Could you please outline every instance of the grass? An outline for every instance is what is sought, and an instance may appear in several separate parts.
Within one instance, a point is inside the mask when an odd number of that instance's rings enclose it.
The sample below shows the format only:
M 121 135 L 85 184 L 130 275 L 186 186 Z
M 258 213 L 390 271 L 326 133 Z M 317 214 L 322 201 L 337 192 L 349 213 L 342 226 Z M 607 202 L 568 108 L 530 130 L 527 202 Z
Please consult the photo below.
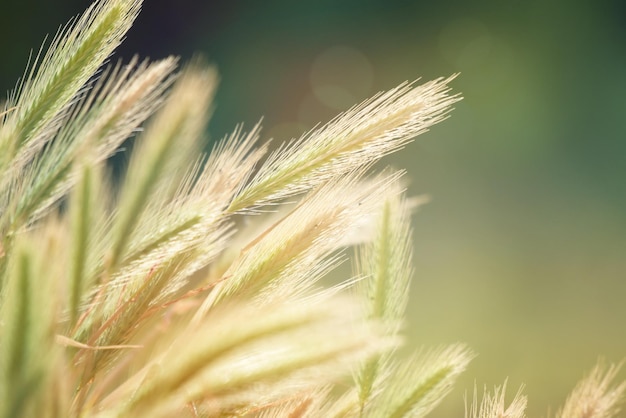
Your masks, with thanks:
M 178 69 L 177 59 L 104 65 L 140 11 L 140 0 L 100 0 L 59 32 L 43 55 L 39 54 L 3 105 L 0 130 L 0 418 L 59 417 L 259 416 L 265 417 L 425 417 L 441 402 L 475 354 L 463 344 L 418 350 L 406 360 L 397 354 L 412 274 L 411 213 L 420 200 L 405 196 L 401 171 L 375 168 L 375 163 L 447 117 L 452 105 L 461 98 L 448 87 L 454 76 L 421 84 L 404 83 L 351 108 L 326 124 L 269 152 L 268 144 L 259 144 L 260 125 L 247 132 L 239 126 L 205 155 L 205 134 L 216 84 L 215 70 L 198 60 Z M 557 417 L 616 417 L 626 383 L 613 384 L 618 366 L 597 367 L 576 387 Z M 523 417 L 527 400 L 520 393 L 506 406 L 503 386 L 466 406 L 466 417 Z M 123 180 L 115 186 L 106 162 L 129 137 L 136 143 Z M 353 246 L 356 250 L 352 277 L 329 288 L 319 280 L 348 257 Z

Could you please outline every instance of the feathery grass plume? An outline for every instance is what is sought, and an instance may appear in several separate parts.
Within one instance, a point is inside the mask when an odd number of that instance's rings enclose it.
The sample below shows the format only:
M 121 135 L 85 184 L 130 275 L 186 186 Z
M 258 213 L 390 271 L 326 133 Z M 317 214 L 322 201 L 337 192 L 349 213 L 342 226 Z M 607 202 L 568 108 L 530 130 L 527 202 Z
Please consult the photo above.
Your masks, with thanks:
M 236 305 L 212 312 L 203 322 L 180 335 L 167 351 L 149 362 L 143 370 L 129 380 L 130 385 L 123 385 L 104 401 L 122 409 L 115 416 L 171 416 L 180 406 L 193 402 L 196 408 L 204 410 L 209 417 L 254 409 L 330 383 L 338 376 L 346 373 L 353 362 L 381 349 L 391 342 L 381 337 L 374 324 L 364 328 L 359 322 L 361 317 L 356 311 L 355 300 L 342 299 L 313 304 L 298 299 L 266 306 Z
M 137 220 L 137 233 L 129 240 L 127 256 L 121 256 L 118 268 L 113 271 L 109 249 L 103 256 L 105 269 L 100 272 L 108 278 L 90 294 L 91 298 L 80 322 L 72 333 L 72 339 L 86 345 L 77 352 L 75 361 L 86 364 L 83 380 L 85 384 L 98 373 L 113 365 L 121 352 L 112 350 L 94 350 L 90 347 L 125 346 L 145 321 L 163 310 L 181 296 L 177 291 L 187 284 L 191 275 L 204 266 L 224 248 L 231 224 L 223 217 L 223 210 L 265 150 L 249 151 L 258 134 L 258 127 L 245 136 L 239 129 L 225 142 L 216 147 L 217 152 L 208 159 L 200 171 L 200 163 L 192 164 L 172 198 L 163 192 L 153 194 L 154 198 L 146 204 Z M 154 123 L 158 126 L 160 117 L 171 109 L 186 109 L 190 103 L 180 102 L 181 98 L 188 99 L 198 90 L 199 98 L 206 97 L 209 90 L 191 81 L 209 81 L 208 72 L 194 68 L 188 69 L 178 82 L 162 112 Z M 188 133 L 191 142 L 200 137 L 198 129 L 187 130 L 182 122 L 178 128 Z M 191 120 L 195 123 L 202 121 L 204 117 L 197 113 Z M 196 157 L 190 151 L 187 156 L 191 164 Z M 199 103 L 193 112 L 208 108 Z M 139 164 L 140 169 L 149 169 L 151 164 Z M 114 273 L 108 277 L 107 267 Z M 119 200 L 126 198 L 123 191 Z
M 395 335 L 403 318 L 408 299 L 410 279 L 413 273 L 410 219 L 410 206 L 401 193 L 400 186 L 396 183 L 394 187 L 398 190 L 387 199 L 383 199 L 382 208 L 376 221 L 375 235 L 370 243 L 360 246 L 356 259 L 356 274 L 365 278 L 357 286 L 367 302 L 367 308 L 369 316 L 386 324 L 388 335 Z M 389 377 L 388 364 L 391 353 L 386 353 L 377 358 L 372 358 L 359 370 L 355 377 L 359 394 L 360 411 L 364 411 L 367 402 L 384 383 L 384 379 Z
M 216 149 L 220 152 L 209 158 L 201 172 L 199 163 L 191 164 L 192 169 L 164 179 L 168 172 L 160 173 L 161 162 L 168 160 L 173 170 L 197 159 L 195 152 L 203 130 L 215 77 L 212 71 L 190 66 L 176 84 L 168 100 L 152 125 L 139 140 L 151 142 L 149 151 L 143 152 L 140 144 L 130 166 L 131 176 L 121 193 L 118 204 L 120 210 L 131 209 L 130 215 L 115 213 L 122 218 L 117 229 L 113 220 L 111 246 L 102 256 L 104 282 L 91 293 L 91 300 L 71 338 L 88 346 L 78 351 L 74 361 L 87 364 L 82 381 L 86 383 L 98 373 L 110 366 L 121 353 L 114 350 L 92 350 L 88 347 L 125 346 L 135 333 L 139 325 L 180 297 L 178 290 L 187 284 L 189 277 L 222 250 L 229 235 L 230 223 L 226 222 L 222 212 L 263 151 L 247 152 L 258 134 L 258 127 L 246 136 L 239 129 Z M 179 151 L 177 157 L 171 148 L 174 140 L 188 140 L 187 152 Z M 168 189 L 173 189 L 172 180 L 175 176 L 182 180 L 175 192 L 168 193 Z M 115 235 L 122 237 L 121 231 L 127 231 L 128 238 L 115 241 Z M 133 181 L 133 166 L 137 168 Z
M 390 368 L 390 374 L 375 402 L 367 405 L 362 415 L 368 417 L 386 417 L 390 418 L 411 417 L 423 417 L 439 404 L 450 391 L 456 379 L 466 368 L 468 364 L 474 356 L 465 345 L 458 344 L 439 349 L 435 349 L 425 352 L 417 352 L 407 360 L 395 362 Z
M 124 261 L 124 265 L 116 275 L 115 282 L 120 285 L 130 278 L 147 274 L 164 261 L 186 253 L 190 260 L 179 269 L 175 280 L 169 280 L 167 287 L 161 294 L 159 298 L 173 294 L 186 282 L 187 277 L 208 264 L 215 256 L 223 251 L 233 232 L 233 223 L 224 213 L 224 209 L 250 174 L 255 164 L 265 151 L 265 146 L 253 151 L 249 149 L 258 138 L 258 126 L 246 134 L 239 127 L 227 138 L 218 144 L 206 161 L 200 159 L 201 164 L 194 164 L 187 174 L 172 199 L 168 201 L 156 201 L 146 210 L 141 222 L 137 226 L 136 238 L 129 243 L 129 254 Z
M 454 345 L 444 349 L 423 353 L 417 353 L 409 360 L 404 362 L 392 361 L 390 351 L 373 357 L 362 365 L 355 375 L 359 416 L 379 417 L 424 416 L 437 405 L 449 391 L 455 379 L 466 367 L 473 355 L 467 348 L 461 345 Z M 357 259 L 357 273 L 365 278 L 358 286 L 366 301 L 369 317 L 380 321 L 384 324 L 387 335 L 392 336 L 399 332 L 399 324 L 403 318 L 408 299 L 409 285 L 412 274 L 412 252 L 410 220 L 411 205 L 400 192 L 400 186 L 396 184 L 397 193 L 383 201 L 376 227 L 374 238 L 371 243 L 361 246 Z
M 41 60 L 37 57 L 29 70 L 5 104 L 5 110 L 15 107 L 15 110 L 4 115 L 3 125 L 0 129 L 0 169 L 5 170 L 8 164 L 21 166 L 31 160 L 34 153 L 48 142 L 62 123 L 64 114 L 68 106 L 102 64 L 119 44 L 137 16 L 141 4 L 141 0 L 101 0 L 92 4 L 84 14 L 58 32 L 45 55 Z
M 328 257 L 342 248 L 345 235 L 362 219 L 371 214 L 381 198 L 385 199 L 390 190 L 389 185 L 402 173 L 394 173 L 368 183 L 357 181 L 363 175 L 361 170 L 352 173 L 323 185 L 306 196 L 300 204 L 288 214 L 279 220 L 246 246 L 224 274 L 225 280 L 218 285 L 209 296 L 200 311 L 205 311 L 211 306 L 227 296 L 235 294 L 239 297 L 248 295 L 263 303 L 270 303 L 278 298 L 289 298 L 306 292 L 322 276 L 340 261 L 336 257 Z
M 77 178 L 72 165 L 77 159 L 92 158 L 94 165 L 103 161 L 115 152 L 123 141 L 137 129 L 144 120 L 154 112 L 161 102 L 165 90 L 171 82 L 176 60 L 169 58 L 152 64 L 145 62 L 138 65 L 136 58 L 123 68 L 120 63 L 113 68 L 109 68 L 86 96 L 82 97 L 72 106 L 54 139 L 43 151 L 34 156 L 32 163 L 20 170 L 11 167 L 0 182 L 0 204 L 3 209 L 0 218 L 0 230 L 15 231 L 43 216 L 70 190 Z
M 169 195 L 184 173 L 181 169 L 194 158 L 201 150 L 202 133 L 205 129 L 216 80 L 214 71 L 209 69 L 201 70 L 194 66 L 185 72 L 171 93 L 166 104 L 142 136 L 137 150 L 133 154 L 120 198 L 120 202 L 114 226 L 114 240 L 110 262 L 110 268 L 114 270 L 124 258 L 128 243 L 143 212 L 149 204 L 151 197 L 160 200 Z
M 309 190 L 330 179 L 363 166 L 368 166 L 383 156 L 401 148 L 416 136 L 426 131 L 431 126 L 445 119 L 451 105 L 461 99 L 458 95 L 450 95 L 448 84 L 455 76 L 435 80 L 416 87 L 407 82 L 389 91 L 381 93 L 343 113 L 324 126 L 305 135 L 281 147 L 270 156 L 250 183 L 245 186 L 232 202 L 229 211 L 234 212 L 263 205 Z
M 255 165 L 265 152 L 267 147 L 261 147 L 255 151 L 251 149 L 259 135 L 259 125 L 246 134 L 240 126 L 228 137 L 217 144 L 205 162 L 204 156 L 192 163 L 176 191 L 171 199 L 163 199 L 163 194 L 155 194 L 157 198 L 146 208 L 141 220 L 136 227 L 136 231 L 128 246 L 128 252 L 116 276 L 121 284 L 130 277 L 146 274 L 157 264 L 182 252 L 199 251 L 194 263 L 188 265 L 186 270 L 188 274 L 194 273 L 197 269 L 206 265 L 214 256 L 225 248 L 225 240 L 231 236 L 233 223 L 224 213 L 224 209 L 251 173 Z M 170 286 L 169 290 L 174 291 L 175 287 Z
M 137 325 L 159 312 L 179 297 L 178 290 L 187 284 L 190 276 L 206 264 L 224 248 L 231 224 L 225 221 L 222 212 L 259 157 L 259 152 L 246 153 L 258 133 L 258 128 L 244 136 L 239 128 L 229 139 L 228 143 L 219 145 L 200 173 L 198 164 L 192 166 L 173 198 L 168 199 L 166 193 L 157 193 L 137 221 L 137 233 L 129 240 L 128 255 L 123 257 L 119 267 L 110 278 L 92 293 L 94 309 L 88 309 L 73 338 L 93 346 L 123 345 L 131 338 Z M 88 355 L 103 368 L 116 353 L 110 351 L 104 352 L 83 351 L 80 355 Z M 196 73 L 194 68 L 179 80 L 189 94 L 198 88 L 190 79 L 207 76 L 204 72 Z M 180 104 L 178 95 L 172 94 L 170 101 Z M 138 164 L 142 168 L 150 167 L 150 164 Z M 164 110 L 174 106 L 170 102 Z M 105 254 L 106 261 L 111 265 L 110 260 Z
M 506 382 L 500 387 L 495 387 L 492 393 L 487 392 L 486 386 L 484 389 L 484 394 L 480 404 L 478 403 L 476 386 L 474 389 L 473 399 L 471 407 L 468 409 L 467 401 L 466 399 L 465 414 L 465 418 L 524 418 L 527 402 L 527 397 L 521 394 L 522 387 L 518 392 L 507 408 L 505 402 Z
M 613 383 L 621 365 L 610 365 L 608 368 L 601 363 L 593 368 L 589 375 L 579 382 L 567 399 L 562 409 L 558 411 L 557 418 L 610 418 L 617 417 L 621 409 L 621 404 L 624 400 L 624 395 L 626 391 L 626 382 L 622 382 L 618 384 Z

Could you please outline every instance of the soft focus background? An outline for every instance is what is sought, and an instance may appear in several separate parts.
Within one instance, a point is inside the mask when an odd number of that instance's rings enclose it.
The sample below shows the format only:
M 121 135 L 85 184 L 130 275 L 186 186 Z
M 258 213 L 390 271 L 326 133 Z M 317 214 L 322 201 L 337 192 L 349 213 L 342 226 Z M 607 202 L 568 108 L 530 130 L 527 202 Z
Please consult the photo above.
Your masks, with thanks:
M 464 340 L 480 354 L 435 416 L 463 416 L 463 394 L 475 385 L 492 387 L 508 377 L 510 396 L 525 383 L 530 416 L 544 416 L 550 407 L 553 413 L 579 378 L 601 357 L 617 362 L 626 356 L 626 3 L 619 1 L 406 1 L 376 0 L 240 1 L 146 0 L 144 9 L 118 56 L 128 59 L 135 53 L 157 59 L 172 53 L 188 59 L 198 51 L 218 66 L 222 79 L 210 135 L 219 138 L 241 121 L 250 126 L 264 115 L 265 136 L 285 140 L 378 91 L 421 77 L 425 80 L 460 72 L 452 87 L 464 96 L 449 119 L 386 161 L 408 169 L 411 194 L 427 193 L 434 199 L 415 216 L 416 270 L 408 322 L 409 345 L 434 345 Z M 54 34 L 59 25 L 84 9 L 89 1 L 3 0 L 0 12 L 0 86 L 8 91 L 22 72 L 31 48 L 37 49 L 46 33 Z

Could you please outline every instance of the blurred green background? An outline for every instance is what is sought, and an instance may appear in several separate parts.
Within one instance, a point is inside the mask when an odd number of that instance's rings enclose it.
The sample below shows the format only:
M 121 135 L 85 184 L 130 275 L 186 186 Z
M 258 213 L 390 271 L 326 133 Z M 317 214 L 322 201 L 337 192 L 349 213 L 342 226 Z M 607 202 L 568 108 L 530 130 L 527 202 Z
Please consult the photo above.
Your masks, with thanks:
M 415 216 L 416 270 L 408 325 L 409 345 L 436 345 L 464 340 L 479 354 L 454 391 L 433 416 L 463 416 L 463 394 L 475 385 L 492 387 L 508 378 L 510 396 L 524 383 L 529 397 L 529 416 L 545 416 L 549 407 L 554 412 L 578 379 L 602 356 L 613 362 L 626 357 L 626 9 L 622 1 L 392 1 L 388 0 L 238 1 L 146 0 L 143 12 L 118 55 L 128 60 L 134 52 L 156 59 L 173 53 L 187 59 L 198 51 L 218 66 L 222 78 L 210 135 L 219 138 L 241 121 L 250 126 L 264 115 L 265 138 L 287 139 L 378 91 L 421 77 L 425 80 L 460 72 L 452 87 L 465 96 L 448 119 L 385 162 L 407 168 L 411 194 L 427 193 L 434 199 Z M 0 85 L 8 91 L 23 71 L 30 48 L 38 48 L 44 36 L 85 8 L 89 1 L 2 0 L 0 11 Z

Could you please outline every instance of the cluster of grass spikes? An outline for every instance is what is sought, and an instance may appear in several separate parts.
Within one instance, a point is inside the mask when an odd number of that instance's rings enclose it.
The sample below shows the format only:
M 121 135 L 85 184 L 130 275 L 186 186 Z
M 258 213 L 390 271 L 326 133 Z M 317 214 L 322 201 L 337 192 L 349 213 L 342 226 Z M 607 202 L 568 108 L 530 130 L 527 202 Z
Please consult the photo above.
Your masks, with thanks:
M 0 111 L 0 418 L 41 417 L 200 417 L 250 416 L 269 417 L 422 417 L 434 409 L 475 355 L 463 344 L 420 350 L 405 360 L 397 354 L 412 271 L 410 214 L 421 200 L 404 196 L 401 171 L 372 167 L 376 162 L 444 118 L 459 96 L 450 94 L 447 77 L 423 84 L 405 83 L 351 108 L 325 125 L 274 149 L 258 144 L 259 125 L 247 132 L 240 126 L 205 155 L 204 138 L 216 82 L 215 71 L 198 60 L 179 70 L 175 57 L 155 62 L 133 60 L 126 64 L 104 65 L 140 11 L 141 0 L 101 0 L 60 30 L 47 49 L 36 56 Z M 597 368 L 578 386 L 557 415 L 563 418 L 615 417 L 626 386 L 612 384 L 618 367 Z M 523 417 L 527 399 L 520 394 L 505 406 L 503 386 L 466 405 L 467 418 Z M 135 145 L 122 181 L 113 180 L 107 161 L 130 137 Z M 319 280 L 350 255 L 355 247 L 352 277 L 333 286 L 323 286 Z

